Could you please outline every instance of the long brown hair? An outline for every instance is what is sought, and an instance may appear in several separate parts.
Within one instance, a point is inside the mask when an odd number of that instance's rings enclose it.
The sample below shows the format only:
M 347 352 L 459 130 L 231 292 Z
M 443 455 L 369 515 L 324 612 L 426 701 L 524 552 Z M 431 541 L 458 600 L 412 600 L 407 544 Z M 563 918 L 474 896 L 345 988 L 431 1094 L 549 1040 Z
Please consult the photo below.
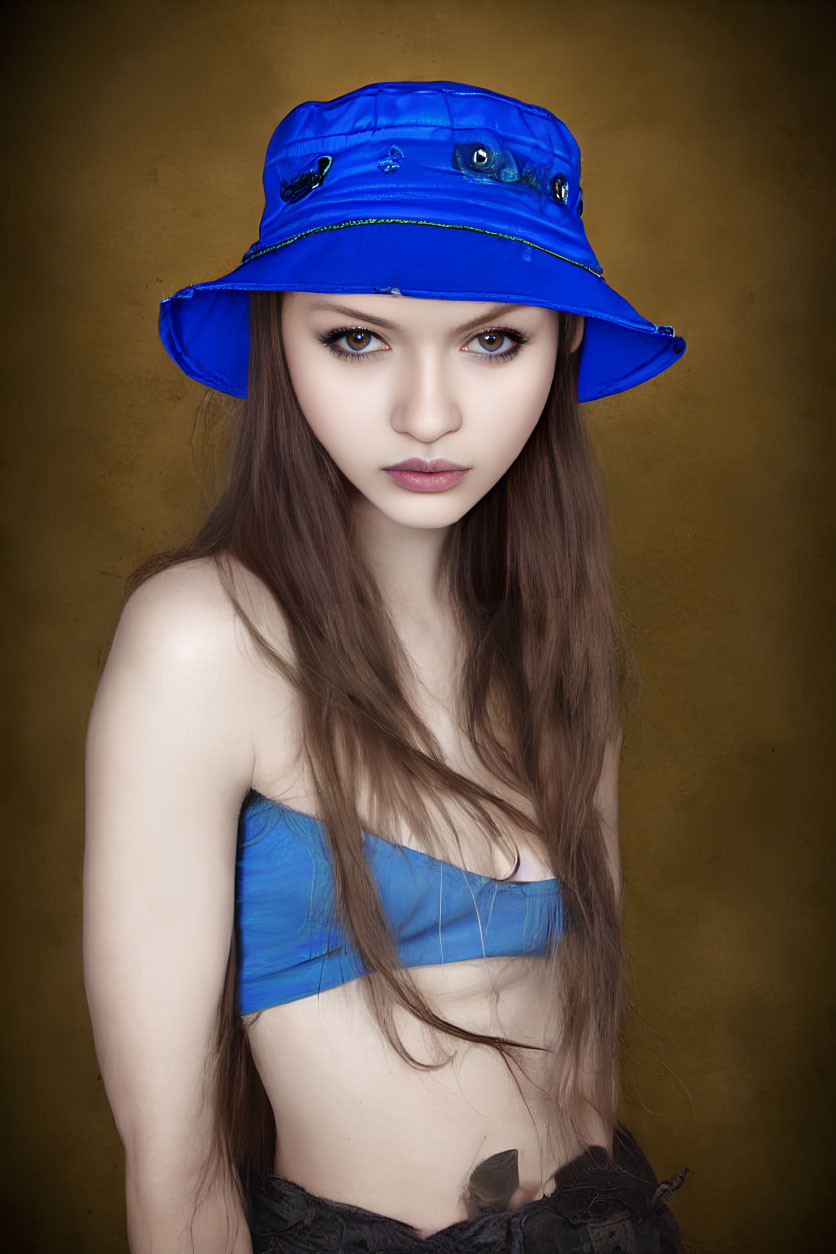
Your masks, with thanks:
M 564 932 L 550 954 L 557 1022 L 551 1088 L 557 1118 L 583 1142 L 576 1117 L 589 1102 L 611 1127 L 616 1118 L 622 970 L 620 912 L 594 798 L 608 745 L 619 738 L 632 658 L 611 585 L 607 505 L 596 460 L 577 403 L 577 355 L 569 351 L 577 319 L 561 312 L 554 380 L 540 419 L 521 453 L 502 479 L 448 531 L 443 549 L 437 590 L 452 606 L 461 646 L 456 715 L 495 791 L 455 771 L 444 761 L 438 742 L 405 695 L 408 663 L 378 587 L 354 540 L 350 486 L 304 419 L 290 380 L 281 337 L 281 293 L 263 292 L 250 296 L 251 349 L 248 395 L 233 423 L 226 486 L 196 536 L 177 550 L 156 556 L 135 572 L 130 587 L 173 562 L 213 558 L 230 597 L 261 653 L 295 685 L 303 715 L 303 750 L 330 845 L 336 890 L 335 912 L 371 974 L 361 982 L 371 1011 L 392 1047 L 414 1067 L 441 1066 L 412 1058 L 396 1032 L 392 1011 L 398 1004 L 449 1044 L 469 1042 L 498 1051 L 510 1068 L 520 1066 L 522 1046 L 510 1039 L 476 1034 L 449 1022 L 423 997 L 399 957 L 362 849 L 357 781 L 368 781 L 373 814 L 366 829 L 385 835 L 402 815 L 427 850 L 446 852 L 456 840 L 455 807 L 477 820 L 486 842 L 506 844 L 508 823 L 529 834 L 562 884 Z M 216 1159 L 239 1181 L 245 1202 L 254 1181 L 272 1171 L 276 1137 L 270 1107 L 256 1073 L 235 999 L 235 941 L 233 936 L 211 1081 L 217 1117 Z M 282 656 L 240 601 L 230 557 L 257 575 L 272 595 L 286 624 L 293 656 Z

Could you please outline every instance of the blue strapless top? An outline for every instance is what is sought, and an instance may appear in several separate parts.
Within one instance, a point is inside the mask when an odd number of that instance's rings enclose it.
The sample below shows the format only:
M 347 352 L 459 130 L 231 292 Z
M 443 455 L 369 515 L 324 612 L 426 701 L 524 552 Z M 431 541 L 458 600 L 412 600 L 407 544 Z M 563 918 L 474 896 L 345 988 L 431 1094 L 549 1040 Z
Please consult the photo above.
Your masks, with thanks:
M 334 886 L 329 849 L 322 821 L 250 791 L 240 813 L 236 884 L 236 925 L 238 944 L 238 1007 L 242 1014 L 301 999 L 356 979 L 368 971 L 333 918 Z M 417 967 L 488 956 L 542 955 L 562 928 L 560 885 L 555 878 L 538 881 L 498 880 L 469 871 L 416 850 L 364 833 L 364 848 L 405 967 Z

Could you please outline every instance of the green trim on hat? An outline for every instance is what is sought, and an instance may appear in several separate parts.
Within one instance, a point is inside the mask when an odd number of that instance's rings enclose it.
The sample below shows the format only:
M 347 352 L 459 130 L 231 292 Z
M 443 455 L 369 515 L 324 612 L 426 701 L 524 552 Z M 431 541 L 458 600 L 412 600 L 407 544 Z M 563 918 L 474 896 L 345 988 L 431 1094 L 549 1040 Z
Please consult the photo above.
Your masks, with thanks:
M 245 264 L 260 256 L 279 250 L 303 238 L 318 233 L 365 225 L 391 224 L 428 226 L 468 231 L 523 244 L 583 270 L 604 281 L 604 272 L 521 237 L 474 226 L 417 219 L 383 218 L 362 218 L 312 228 L 294 235 L 285 240 L 259 248 L 253 248 L 244 255 L 241 264 Z

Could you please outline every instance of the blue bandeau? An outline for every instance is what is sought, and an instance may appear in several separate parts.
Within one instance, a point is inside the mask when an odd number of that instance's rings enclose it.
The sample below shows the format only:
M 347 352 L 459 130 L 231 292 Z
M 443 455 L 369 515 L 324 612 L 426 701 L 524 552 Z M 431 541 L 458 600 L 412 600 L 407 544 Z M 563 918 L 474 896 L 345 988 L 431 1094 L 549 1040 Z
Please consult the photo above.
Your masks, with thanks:
M 238 944 L 238 1007 L 242 1014 L 298 1000 L 341 985 L 367 972 L 333 915 L 334 883 L 327 840 L 321 820 L 249 791 L 240 812 L 236 880 L 236 925 Z M 560 885 L 556 879 L 529 881 L 491 879 L 374 835 L 364 834 L 364 849 L 397 941 L 401 960 L 406 968 L 453 962 L 485 956 L 545 955 L 551 938 L 562 930 Z

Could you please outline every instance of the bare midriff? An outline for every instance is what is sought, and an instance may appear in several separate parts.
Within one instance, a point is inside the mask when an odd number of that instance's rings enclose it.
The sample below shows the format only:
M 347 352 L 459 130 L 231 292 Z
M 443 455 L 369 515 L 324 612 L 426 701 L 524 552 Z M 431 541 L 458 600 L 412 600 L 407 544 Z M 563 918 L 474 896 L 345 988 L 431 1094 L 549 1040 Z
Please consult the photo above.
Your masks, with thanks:
M 464 1197 L 471 1173 L 485 1158 L 513 1148 L 518 1151 L 519 1187 L 508 1203 L 511 1209 L 543 1195 L 556 1168 L 547 1134 L 548 1120 L 542 1091 L 543 1053 L 532 1050 L 523 1054 L 526 1076 L 516 1072 L 520 1090 L 499 1055 L 489 1047 L 444 1037 L 450 1061 L 433 1072 L 416 1069 L 398 1056 L 385 1039 L 366 1004 L 359 979 L 317 995 L 263 1011 L 248 1030 L 254 1058 L 274 1111 L 278 1136 L 274 1172 L 321 1197 L 358 1206 L 407 1222 L 426 1235 L 468 1217 Z M 541 1044 L 550 1037 L 550 998 L 544 986 L 543 958 L 492 957 L 411 969 L 418 988 L 447 1020 L 471 1031 L 510 1037 L 524 1044 Z M 420 1061 L 440 1061 L 443 1056 L 423 1025 L 397 1009 L 395 1023 L 405 1047 Z

